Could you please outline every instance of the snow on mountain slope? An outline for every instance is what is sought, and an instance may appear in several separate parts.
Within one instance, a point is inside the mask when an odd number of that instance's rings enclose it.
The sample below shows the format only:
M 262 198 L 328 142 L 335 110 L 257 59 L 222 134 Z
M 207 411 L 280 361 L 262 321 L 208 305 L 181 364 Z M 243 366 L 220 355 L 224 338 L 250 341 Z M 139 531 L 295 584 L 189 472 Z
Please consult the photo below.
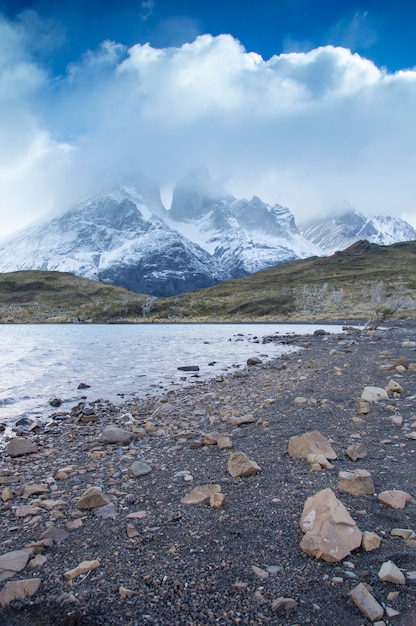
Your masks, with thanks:
M 78 206 L 40 226 L 26 230 L 4 241 L 0 247 L 0 272 L 30 269 L 37 269 L 67 271 L 91 279 L 106 281 L 135 291 L 161 296 L 166 296 L 215 284 L 229 277 L 210 255 L 196 245 L 186 240 L 177 232 L 169 228 L 162 219 L 154 215 L 144 203 L 138 205 L 124 196 L 127 192 L 122 188 L 107 196 L 99 198 Z M 145 220 L 143 213 L 150 217 Z
M 344 249 L 359 239 L 367 239 L 373 243 L 388 244 L 416 238 L 416 233 L 407 222 L 388 217 L 367 217 L 351 211 L 337 218 L 329 217 L 306 224 L 300 233 L 290 210 L 279 205 L 270 206 L 255 196 L 250 200 L 237 199 L 225 191 L 221 184 L 211 179 L 205 168 L 193 171 L 179 182 L 174 189 L 171 210 L 166 210 L 161 201 L 158 187 L 139 176 L 130 176 L 119 185 L 98 193 L 69 210 L 43 223 L 20 232 L 0 242 L 0 272 L 34 269 L 67 271 L 87 278 L 105 281 L 139 292 L 160 296 L 168 296 L 209 286 L 230 278 L 240 277 L 289 260 L 329 254 L 338 249 Z
M 372 243 L 380 245 L 388 245 L 404 241 L 416 240 L 416 230 L 409 224 L 403 220 L 387 216 L 366 216 L 352 210 L 338 216 L 327 216 L 300 224 L 299 229 L 305 238 L 322 248 L 326 254 L 332 254 L 336 251 L 345 249 L 357 241 L 365 239 Z
M 233 277 L 243 276 L 282 262 L 322 254 L 322 250 L 310 242 L 306 241 L 297 229 L 294 218 L 289 209 L 278 205 L 269 206 L 255 196 L 250 200 L 238 200 L 224 191 L 220 186 L 210 179 L 207 170 L 199 168 L 177 183 L 173 193 L 172 203 L 168 224 L 212 254 Z

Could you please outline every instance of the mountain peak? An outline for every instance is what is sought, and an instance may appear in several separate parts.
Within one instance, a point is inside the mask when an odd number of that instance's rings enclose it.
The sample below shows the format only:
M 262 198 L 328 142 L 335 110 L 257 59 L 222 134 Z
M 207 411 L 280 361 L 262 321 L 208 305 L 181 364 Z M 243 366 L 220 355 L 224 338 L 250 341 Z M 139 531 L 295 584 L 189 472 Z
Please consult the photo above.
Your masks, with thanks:
M 221 183 L 211 178 L 206 167 L 200 167 L 192 170 L 183 178 L 177 183 L 173 191 L 172 202 L 170 213 L 171 220 L 180 221 L 189 221 L 198 219 L 211 210 L 214 204 L 228 196 Z

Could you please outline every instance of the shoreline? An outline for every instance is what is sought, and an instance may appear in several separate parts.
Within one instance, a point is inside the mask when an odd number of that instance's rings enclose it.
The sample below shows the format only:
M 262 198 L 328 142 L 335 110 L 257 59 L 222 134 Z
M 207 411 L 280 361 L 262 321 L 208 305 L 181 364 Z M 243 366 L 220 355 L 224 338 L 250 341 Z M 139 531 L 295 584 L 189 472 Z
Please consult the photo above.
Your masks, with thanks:
M 374 597 L 400 614 L 393 618 L 384 615 L 385 624 L 411 626 L 416 618 L 416 580 L 408 574 L 416 569 L 416 546 L 390 534 L 392 528 L 416 529 L 416 505 L 410 502 L 401 510 L 384 508 L 373 495 L 355 496 L 338 490 L 338 472 L 361 468 L 372 472 L 376 493 L 386 489 L 404 489 L 415 499 L 416 441 L 407 438 L 416 419 L 416 372 L 407 367 L 416 361 L 415 347 L 402 347 L 405 340 L 414 341 L 415 323 L 397 323 L 392 329 L 358 334 L 295 337 L 301 352 L 168 392 L 163 397 L 117 407 L 104 401 L 94 404 L 94 415 L 85 414 L 79 405 L 70 419 L 22 436 L 39 446 L 37 453 L 1 459 L 0 479 L 9 496 L 1 505 L 1 555 L 52 537 L 51 545 L 37 548 L 40 558 L 3 582 L 40 578 L 39 589 L 31 596 L 0 609 L 0 624 L 94 625 L 240 624 L 271 625 L 310 624 L 320 626 L 348 623 L 354 626 L 370 623 L 352 602 L 348 594 L 360 582 L 371 584 Z M 309 557 L 301 549 L 300 517 L 306 498 L 329 486 L 342 501 L 361 530 L 377 533 L 383 539 L 378 549 L 367 553 L 360 548 L 336 564 Z M 317 429 L 330 440 L 337 454 L 333 469 L 312 472 L 306 459 L 291 458 L 286 452 L 290 437 Z M 358 414 L 356 401 L 365 385 L 385 387 L 391 378 L 403 385 L 403 394 L 369 406 L 369 414 Z M 207 502 L 186 505 L 180 501 L 193 487 L 218 484 L 227 500 L 218 510 Z M 232 478 L 226 467 L 231 454 L 240 450 L 260 466 L 261 472 L 240 478 Z M 89 487 L 99 487 L 111 505 L 107 510 L 78 508 L 80 495 Z M 381 564 L 391 559 L 406 574 L 405 586 L 382 582 L 377 575 Z M 130 443 L 103 443 L 102 433 L 110 423 L 134 435 Z M 98 560 L 100 565 L 74 580 L 71 587 L 64 574 L 86 560 Z M 365 441 L 369 456 L 354 464 L 344 453 L 353 441 Z M 214 431 L 230 438 L 232 449 L 206 443 Z M 279 597 L 292 598 L 298 605 L 279 613 L 273 604 Z M 151 470 L 135 476 L 131 467 L 137 461 Z M 247 414 L 254 419 L 238 426 L 234 423 Z M 402 415 L 400 427 L 391 422 L 391 415 Z M 45 490 L 37 493 L 31 485 L 42 485 Z M 396 370 L 398 360 L 405 369 Z M 388 593 L 400 593 L 388 600 Z

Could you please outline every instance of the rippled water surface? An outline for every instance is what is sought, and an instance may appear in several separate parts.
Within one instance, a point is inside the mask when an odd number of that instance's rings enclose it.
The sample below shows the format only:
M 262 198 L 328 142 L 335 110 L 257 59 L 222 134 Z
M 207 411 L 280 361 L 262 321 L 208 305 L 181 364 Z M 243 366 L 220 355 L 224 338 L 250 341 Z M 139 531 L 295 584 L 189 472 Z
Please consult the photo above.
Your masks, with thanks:
M 53 412 L 48 402 L 51 397 L 60 397 L 64 401 L 63 408 L 69 408 L 84 395 L 90 400 L 101 398 L 119 402 L 133 396 L 170 388 L 175 384 L 183 384 L 197 380 L 191 374 L 178 371 L 179 366 L 196 365 L 200 367 L 199 380 L 203 380 L 229 370 L 244 366 L 248 357 L 274 358 L 291 348 L 272 344 L 261 345 L 262 336 L 278 333 L 312 333 L 318 327 L 306 325 L 254 324 L 78 325 L 66 325 L 0 325 L 0 422 L 10 422 L 24 415 L 32 417 L 44 417 Z M 91 385 L 89 389 L 80 391 L 76 388 L 81 382 Z M 330 326 L 331 332 L 339 332 L 340 327 Z M 186 375 L 186 382 L 180 379 Z

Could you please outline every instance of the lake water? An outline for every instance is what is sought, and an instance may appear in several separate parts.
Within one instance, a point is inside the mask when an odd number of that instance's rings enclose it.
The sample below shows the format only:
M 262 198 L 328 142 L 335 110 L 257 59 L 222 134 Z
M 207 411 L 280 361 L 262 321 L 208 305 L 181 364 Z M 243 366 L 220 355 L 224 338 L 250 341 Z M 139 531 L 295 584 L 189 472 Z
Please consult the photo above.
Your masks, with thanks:
M 248 357 L 257 356 L 266 361 L 294 348 L 271 344 L 261 345 L 261 337 L 272 334 L 312 334 L 315 329 L 325 326 L 268 324 L 223 324 L 93 325 L 69 324 L 65 325 L 0 325 L 0 423 L 11 423 L 23 416 L 34 418 L 45 418 L 56 410 L 49 405 L 49 398 L 58 397 L 63 400 L 62 409 L 69 409 L 84 396 L 89 400 L 106 399 L 119 403 L 133 396 L 139 397 L 147 393 L 156 394 L 197 380 L 205 380 L 244 366 Z M 178 371 L 179 366 L 199 365 L 198 379 L 192 377 L 193 373 Z M 341 332 L 341 326 L 327 326 L 331 332 Z M 76 389 L 81 382 L 91 387 L 85 390 Z

